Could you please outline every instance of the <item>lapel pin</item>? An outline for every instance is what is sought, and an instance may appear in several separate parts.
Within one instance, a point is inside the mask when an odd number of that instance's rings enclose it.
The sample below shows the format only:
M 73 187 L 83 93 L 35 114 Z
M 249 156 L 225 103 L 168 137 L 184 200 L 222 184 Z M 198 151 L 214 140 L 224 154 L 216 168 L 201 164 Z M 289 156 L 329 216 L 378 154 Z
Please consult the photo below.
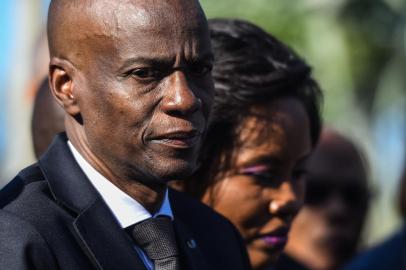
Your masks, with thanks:
M 192 239 L 187 240 L 187 245 L 190 249 L 194 249 L 198 246 L 197 245 L 196 241 L 192 238 Z

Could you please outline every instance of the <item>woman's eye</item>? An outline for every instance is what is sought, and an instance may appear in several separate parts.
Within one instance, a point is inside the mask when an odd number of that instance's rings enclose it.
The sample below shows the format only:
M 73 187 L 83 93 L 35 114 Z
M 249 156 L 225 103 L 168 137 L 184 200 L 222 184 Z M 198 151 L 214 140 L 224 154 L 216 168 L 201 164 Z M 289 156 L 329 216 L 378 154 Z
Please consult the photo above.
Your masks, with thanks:
M 275 174 L 271 172 L 263 172 L 259 173 L 253 174 L 251 175 L 256 178 L 256 179 L 261 181 L 262 182 L 267 182 L 271 183 L 275 178 Z
M 272 183 L 276 176 L 275 177 L 275 173 L 265 166 L 262 165 L 256 166 L 244 168 L 241 171 L 242 174 L 253 177 L 254 178 L 259 181 L 268 183 Z
M 264 180 L 269 180 L 273 178 L 274 176 L 275 175 L 271 172 L 262 172 L 258 173 L 255 173 L 251 175 L 259 179 Z

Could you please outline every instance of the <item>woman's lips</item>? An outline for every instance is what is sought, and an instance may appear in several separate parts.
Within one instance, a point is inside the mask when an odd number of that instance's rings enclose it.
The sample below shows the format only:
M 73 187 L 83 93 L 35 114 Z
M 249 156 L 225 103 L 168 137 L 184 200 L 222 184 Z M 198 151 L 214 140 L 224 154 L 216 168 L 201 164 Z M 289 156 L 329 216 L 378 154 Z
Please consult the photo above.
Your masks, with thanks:
M 286 245 L 287 241 L 287 236 L 276 236 L 268 235 L 270 236 L 265 236 L 261 238 L 266 244 L 272 247 L 283 247 Z
M 267 249 L 276 250 L 282 250 L 286 244 L 288 240 L 288 237 L 289 227 L 280 227 L 280 228 L 273 230 L 270 232 L 258 235 L 256 239 L 260 241 L 262 246 Z

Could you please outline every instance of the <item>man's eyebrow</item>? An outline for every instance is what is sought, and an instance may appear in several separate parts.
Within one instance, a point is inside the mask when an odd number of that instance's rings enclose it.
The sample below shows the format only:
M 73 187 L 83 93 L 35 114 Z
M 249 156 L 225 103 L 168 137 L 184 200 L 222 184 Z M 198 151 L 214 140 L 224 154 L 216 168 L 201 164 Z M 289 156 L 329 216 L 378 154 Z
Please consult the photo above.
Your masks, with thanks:
M 134 57 L 126 60 L 125 61 L 121 67 L 120 66 L 119 70 L 124 71 L 129 68 L 135 64 L 138 64 L 150 66 L 155 66 L 164 64 L 164 65 L 168 64 L 168 65 L 172 63 L 174 61 L 173 58 L 157 57 L 152 58 L 144 57 Z
M 148 57 L 138 56 L 140 57 L 136 57 L 128 58 L 119 69 L 120 71 L 124 71 L 129 68 L 135 64 L 139 64 L 148 66 L 171 65 L 175 62 L 174 58 L 172 57 Z M 200 62 L 198 61 L 210 62 L 214 61 L 214 57 L 213 53 L 209 52 L 210 53 L 205 53 L 201 55 L 195 55 L 197 56 L 192 59 L 192 62 Z

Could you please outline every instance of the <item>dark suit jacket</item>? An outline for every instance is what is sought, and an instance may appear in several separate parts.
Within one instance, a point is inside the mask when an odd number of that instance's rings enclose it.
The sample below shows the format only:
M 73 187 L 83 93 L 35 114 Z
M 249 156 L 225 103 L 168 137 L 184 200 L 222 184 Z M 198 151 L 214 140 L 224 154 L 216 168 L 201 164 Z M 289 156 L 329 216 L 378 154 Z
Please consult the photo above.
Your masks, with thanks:
M 406 270 L 406 225 L 404 225 L 402 229 L 390 237 L 382 243 L 364 252 L 358 256 L 350 263 L 343 269 L 346 270 Z
M 282 253 L 277 262 L 274 268 L 276 270 L 311 270 L 290 256 L 284 253 Z
M 0 270 L 33 269 L 49 270 L 58 269 L 78 270 L 83 269 L 124 270 L 144 270 L 145 268 L 134 249 L 132 240 L 118 224 L 109 209 L 84 174 L 74 159 L 66 143 L 66 135 L 61 134 L 54 141 L 44 156 L 35 164 L 21 171 L 0 193 Z M 230 223 L 207 207 L 183 194 L 170 190 L 169 196 L 175 220 L 175 228 L 185 270 L 225 269 L 236 270 L 249 269 L 249 264 L 244 246 L 239 235 Z

